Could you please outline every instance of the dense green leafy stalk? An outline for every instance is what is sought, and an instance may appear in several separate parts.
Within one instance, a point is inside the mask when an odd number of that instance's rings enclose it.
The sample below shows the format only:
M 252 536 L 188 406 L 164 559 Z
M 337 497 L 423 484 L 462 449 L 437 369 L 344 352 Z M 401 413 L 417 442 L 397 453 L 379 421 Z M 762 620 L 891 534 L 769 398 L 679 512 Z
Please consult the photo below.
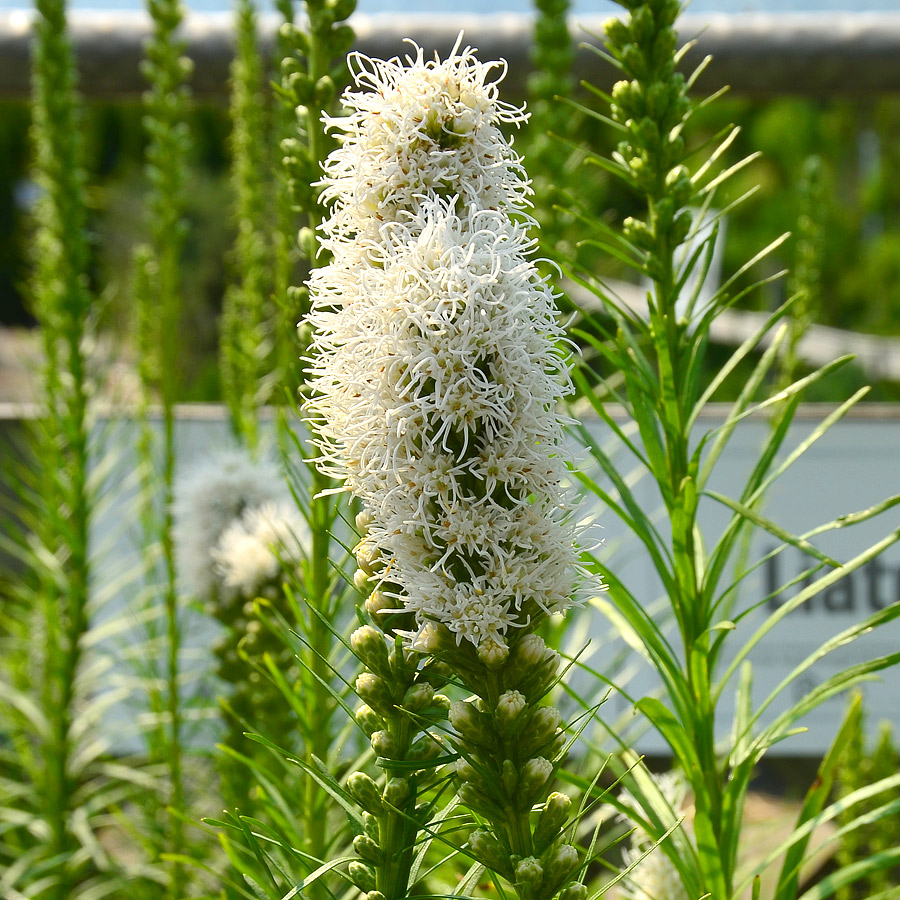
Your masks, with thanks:
M 824 239 L 823 221 L 824 215 L 824 192 L 822 162 L 818 156 L 811 156 L 804 163 L 799 184 L 800 206 L 800 215 L 798 219 L 794 266 L 789 281 L 789 293 L 800 297 L 794 307 L 790 325 L 790 331 L 782 358 L 778 386 L 780 390 L 788 387 L 799 368 L 798 345 L 812 321 L 814 312 L 821 304 Z
M 571 9 L 570 0 L 533 0 L 536 11 L 533 48 L 531 55 L 535 70 L 528 79 L 530 126 L 520 139 L 520 145 L 534 182 L 536 216 L 541 226 L 539 234 L 542 245 L 552 249 L 564 240 L 566 212 L 565 205 L 573 186 L 572 180 L 578 178 L 578 166 L 573 164 L 572 154 L 564 142 L 575 134 L 575 124 L 580 116 L 559 99 L 563 97 L 571 97 L 575 86 L 572 70 L 574 59 L 574 42 L 569 32 L 568 19 Z
M 364 832 L 355 838 L 352 846 L 361 859 L 349 865 L 349 876 L 360 889 L 368 892 L 368 900 L 401 900 L 409 895 L 414 880 L 411 875 L 423 824 L 427 824 L 434 807 L 420 802 L 435 782 L 434 769 L 443 756 L 441 736 L 428 728 L 444 722 L 451 702 L 434 690 L 448 682 L 446 668 L 433 664 L 422 667 L 420 654 L 404 648 L 399 638 L 389 646 L 379 628 L 366 624 L 353 633 L 351 644 L 355 655 L 366 668 L 356 681 L 356 691 L 363 703 L 355 712 L 357 722 L 369 738 L 379 766 L 386 774 L 380 785 L 362 771 L 352 774 L 346 783 L 350 793 L 364 811 L 361 818 Z
M 73 762 L 75 743 L 71 734 L 76 710 L 78 676 L 88 629 L 89 531 L 91 508 L 88 485 L 88 376 L 85 349 L 89 331 L 91 298 L 87 281 L 88 256 L 82 151 L 73 57 L 66 31 L 66 4 L 60 0 L 43 0 L 37 4 L 34 51 L 33 135 L 35 146 L 35 178 L 44 192 L 37 209 L 33 290 L 34 310 L 42 328 L 45 355 L 44 380 L 47 419 L 40 454 L 43 479 L 44 533 L 39 536 L 50 559 L 41 579 L 45 649 L 41 704 L 48 720 L 42 746 L 44 778 L 40 791 L 47 834 L 44 858 L 51 862 L 49 884 L 42 896 L 69 900 L 85 870 L 74 858 L 80 842 L 70 827 L 78 779 Z
M 559 710 L 542 702 L 559 677 L 560 657 L 534 631 L 540 616 L 518 633 L 508 652 L 477 653 L 465 645 L 456 646 L 448 634 L 434 652 L 477 699 L 455 703 L 451 708 L 452 742 L 458 753 L 459 798 L 484 824 L 469 836 L 468 846 L 473 858 L 511 883 L 519 900 L 541 900 L 558 896 L 562 900 L 583 900 L 589 893 L 578 877 L 582 859 L 573 842 L 574 809 L 567 794 L 551 791 L 555 774 L 563 758 L 566 741 Z
M 231 119 L 232 123 L 231 148 L 232 157 L 231 178 L 235 199 L 236 238 L 233 256 L 236 279 L 226 293 L 221 321 L 220 360 L 223 394 L 229 406 L 235 430 L 251 450 L 259 440 L 258 409 L 268 393 L 263 375 L 271 369 L 270 267 L 272 255 L 267 236 L 270 216 L 269 192 L 268 109 L 263 93 L 264 65 L 257 44 L 257 14 L 253 0 L 239 0 L 235 15 L 235 57 L 232 67 Z
M 355 0 L 311 0 L 305 4 L 305 29 L 286 21 L 279 36 L 279 47 L 288 54 L 283 62 L 279 96 L 290 115 L 293 135 L 282 140 L 282 178 L 277 206 L 281 223 L 290 230 L 291 213 L 302 216 L 305 224 L 300 233 L 299 251 L 310 267 L 325 262 L 317 252 L 317 230 L 324 216 L 315 182 L 320 178 L 321 165 L 333 143 L 322 127 L 322 114 L 333 111 L 337 84 L 347 76 L 344 57 L 353 42 L 354 32 L 345 22 L 355 9 Z M 306 511 L 312 539 L 308 563 L 303 572 L 306 601 L 311 608 L 304 622 L 306 650 L 303 654 L 303 675 L 299 688 L 308 700 L 308 714 L 303 723 L 304 752 L 307 764 L 314 771 L 318 760 L 329 759 L 333 731 L 331 722 L 336 706 L 329 688 L 336 597 L 345 592 L 345 584 L 329 562 L 338 544 L 333 537 L 340 506 L 336 497 L 322 494 L 331 484 L 310 464 L 309 500 Z M 284 244 L 277 252 L 279 281 L 275 286 L 275 303 L 281 314 L 277 329 L 276 344 L 292 406 L 299 400 L 294 391 L 301 390 L 300 363 L 308 348 L 308 334 L 298 340 L 295 325 L 309 310 L 308 290 L 286 286 L 294 256 Z M 330 801 L 313 774 L 307 774 L 302 808 L 307 852 L 317 859 L 326 859 L 330 839 L 322 827 Z M 282 428 L 286 459 L 300 446 Z M 309 889 L 315 894 L 325 888 L 318 882 Z
M 897 772 L 900 759 L 890 726 L 883 722 L 875 747 L 866 753 L 865 728 L 856 728 L 845 748 L 836 777 L 836 792 L 839 798 L 847 797 L 855 791 L 893 775 Z M 836 856 L 838 865 L 844 867 L 862 862 L 870 855 L 892 849 L 900 844 L 900 820 L 896 816 L 879 819 L 864 827 L 848 831 L 841 840 Z M 836 900 L 862 900 L 900 887 L 900 867 L 877 870 L 859 881 L 842 885 L 835 893 Z M 837 825 L 843 827 L 851 823 L 860 812 L 871 812 L 886 802 L 900 799 L 900 787 L 876 795 L 858 808 L 849 807 L 837 816 Z
M 661 679 L 667 702 L 647 696 L 634 704 L 666 741 L 690 785 L 694 799 L 693 837 L 678 830 L 662 845 L 689 896 L 738 897 L 743 887 L 735 879 L 744 800 L 755 764 L 772 744 L 789 736 L 797 720 L 819 703 L 900 659 L 900 654 L 889 654 L 840 671 L 762 728 L 761 715 L 790 682 L 837 646 L 900 614 L 897 604 L 835 638 L 801 664 L 757 709 L 751 705 L 752 671 L 746 656 L 782 618 L 826 587 L 865 563 L 898 538 L 895 531 L 843 565 L 766 518 L 759 510 L 768 489 L 804 447 L 780 462 L 778 457 L 803 388 L 841 364 L 841 360 L 760 399 L 766 378 L 772 376 L 787 328 L 776 331 L 774 345 L 753 362 L 723 427 L 702 432 L 698 417 L 717 390 L 750 355 L 767 330 L 787 314 L 791 300 L 737 350 L 707 386 L 701 375 L 712 320 L 737 298 L 734 277 L 702 301 L 700 288 L 690 289 L 689 275 L 706 273 L 717 234 L 712 204 L 716 187 L 749 160 L 718 172 L 719 160 L 737 132 L 731 131 L 700 153 L 690 153 L 684 131 L 697 107 L 687 94 L 705 62 L 688 79 L 675 69 L 681 57 L 674 24 L 681 10 L 677 0 L 625 0 L 629 16 L 608 21 L 606 55 L 623 74 L 609 96 L 597 90 L 621 139 L 611 159 L 594 156 L 588 160 L 624 182 L 644 206 L 641 214 L 625 219 L 621 233 L 596 220 L 597 245 L 634 269 L 650 284 L 645 310 L 628 307 L 588 276 L 575 276 L 603 300 L 609 319 L 577 333 L 622 375 L 624 388 L 605 382 L 611 399 L 621 402 L 635 426 L 637 441 L 609 414 L 590 387 L 593 373 L 576 376 L 583 396 L 617 435 L 622 449 L 655 482 L 665 515 L 645 508 L 621 473 L 621 462 L 599 446 L 590 451 L 611 487 L 585 479 L 586 484 L 641 542 L 668 598 L 677 628 L 676 642 L 649 612 L 648 605 L 599 560 L 598 567 L 610 583 L 610 598 L 596 601 L 630 643 L 639 643 Z M 752 609 L 737 611 L 736 596 L 760 561 L 741 562 L 744 537 L 758 528 L 809 555 L 804 587 L 789 599 L 775 599 L 790 583 L 769 597 L 774 610 L 732 650 L 730 663 L 720 666 L 728 636 L 743 632 Z M 737 501 L 710 488 L 710 476 L 738 422 L 752 413 L 778 407 L 770 435 Z M 634 770 L 624 778 L 647 817 L 636 823 L 654 839 L 661 838 L 673 813 L 647 774 Z M 722 750 L 719 699 L 740 670 L 732 744 Z M 788 854 L 798 858 L 784 867 L 775 893 L 779 900 L 797 896 L 797 869 L 807 847 L 799 835 Z M 699 511 L 702 502 L 726 507 L 730 525 L 706 547 Z M 818 783 L 810 789 L 798 826 L 822 817 L 827 794 Z M 816 534 L 868 518 L 898 502 L 893 497 L 874 508 L 821 526 Z M 862 395 L 843 403 L 813 434 L 814 441 Z M 704 219 L 714 225 L 705 238 L 697 232 Z M 848 728 L 841 729 L 835 747 L 847 739 Z
M 165 827 L 165 848 L 176 853 L 184 851 L 186 802 L 183 766 L 183 697 L 180 653 L 182 640 L 172 529 L 172 507 L 175 465 L 175 406 L 179 381 L 177 363 L 180 300 L 181 260 L 186 234 L 185 211 L 189 141 L 186 122 L 190 62 L 183 55 L 184 43 L 175 36 L 184 16 L 179 0 L 149 0 L 148 7 L 154 31 L 147 45 L 143 71 L 150 87 L 144 98 L 148 139 L 146 166 L 148 189 L 145 196 L 148 242 L 136 252 L 136 297 L 139 321 L 140 373 L 144 391 L 142 447 L 145 537 L 152 544 L 147 575 L 150 589 L 159 590 L 163 606 L 165 656 L 160 690 L 150 691 L 158 723 L 151 751 L 167 769 L 170 794 L 166 802 L 172 812 Z M 183 897 L 185 879 L 182 864 L 175 862 L 170 865 L 169 896 Z M 149 402 L 160 403 L 162 438 L 149 410 Z

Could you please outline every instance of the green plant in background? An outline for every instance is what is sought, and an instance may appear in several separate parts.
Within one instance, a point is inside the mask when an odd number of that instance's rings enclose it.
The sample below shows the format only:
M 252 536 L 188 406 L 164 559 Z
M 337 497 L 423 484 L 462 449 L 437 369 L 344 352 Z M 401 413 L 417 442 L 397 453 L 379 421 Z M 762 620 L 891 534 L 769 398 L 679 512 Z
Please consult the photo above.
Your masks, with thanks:
M 799 185 L 801 211 L 797 225 L 795 260 L 789 281 L 789 294 L 797 298 L 791 310 L 790 330 L 781 359 L 778 383 L 779 389 L 787 388 L 796 376 L 799 366 L 797 351 L 799 343 L 812 321 L 814 312 L 821 307 L 822 273 L 824 249 L 823 232 L 824 205 L 821 158 L 813 155 L 804 162 Z
M 702 431 L 699 414 L 767 332 L 787 315 L 795 301 L 788 301 L 712 375 L 703 366 L 712 320 L 746 293 L 734 288 L 736 278 L 780 242 L 776 241 L 721 286 L 705 306 L 686 288 L 691 272 L 708 267 L 717 229 L 697 240 L 692 254 L 680 264 L 677 250 L 710 211 L 717 188 L 747 161 L 720 171 L 717 164 L 736 134 L 729 129 L 713 143 L 692 151 L 686 130 L 697 106 L 687 96 L 698 72 L 686 78 L 677 71 L 676 0 L 625 2 L 629 15 L 608 22 L 606 56 L 623 74 L 609 96 L 598 91 L 620 140 L 611 158 L 595 156 L 589 160 L 625 184 L 643 204 L 642 214 L 626 218 L 620 231 L 595 220 L 598 244 L 651 282 L 646 314 L 625 306 L 589 275 L 574 275 L 601 299 L 613 321 L 576 332 L 625 380 L 621 389 L 607 380 L 603 397 L 591 388 L 596 373 L 576 372 L 580 392 L 619 440 L 622 452 L 656 484 L 664 515 L 645 507 L 621 472 L 623 462 L 598 445 L 590 451 L 601 475 L 584 483 L 642 544 L 675 616 L 676 640 L 672 640 L 648 612 L 648 605 L 599 559 L 594 564 L 610 583 L 609 597 L 594 601 L 631 645 L 638 648 L 659 677 L 666 698 L 626 696 L 666 742 L 690 787 L 694 801 L 693 838 L 680 828 L 662 845 L 689 896 L 737 897 L 750 882 L 736 871 L 745 795 L 755 765 L 773 744 L 788 737 L 805 712 L 900 660 L 896 652 L 852 667 L 830 677 L 764 725 L 761 717 L 791 683 L 831 650 L 900 615 L 900 604 L 892 605 L 842 633 L 802 662 L 759 706 L 751 703 L 752 670 L 746 657 L 778 622 L 813 596 L 866 563 L 899 537 L 896 531 L 847 562 L 839 562 L 813 546 L 812 536 L 867 519 L 895 505 L 900 497 L 826 524 L 807 535 L 792 535 L 758 511 L 767 490 L 810 444 L 862 396 L 862 391 L 833 411 L 803 444 L 779 458 L 791 419 L 805 387 L 847 361 L 841 359 L 771 395 L 765 392 L 765 378 L 774 368 L 788 328 L 778 328 L 772 346 L 758 358 L 722 425 Z M 772 537 L 803 552 L 808 560 L 803 587 L 789 599 L 778 596 L 797 580 L 747 609 L 737 604 L 740 591 L 762 560 L 735 570 L 745 535 L 752 530 Z M 846 720 L 803 806 L 794 834 L 778 850 L 787 854 L 773 893 L 777 900 L 797 897 L 800 867 L 813 826 L 836 816 L 836 806 L 825 807 L 833 774 L 831 764 L 859 722 Z M 722 496 L 710 488 L 710 477 L 739 421 L 767 409 L 773 413 L 773 429 L 738 499 Z M 659 839 L 675 819 L 673 809 L 646 773 L 634 767 L 623 778 L 644 814 L 624 810 L 651 838 Z M 841 877 L 854 878 L 889 864 L 900 851 L 870 857 L 861 867 L 823 882 L 805 897 L 828 897 Z M 739 675 L 731 743 L 720 745 L 722 696 Z M 730 513 L 728 525 L 706 544 L 699 514 L 708 504 Z M 751 631 L 751 613 L 777 597 L 781 605 Z M 611 416 L 605 401 L 620 403 L 634 431 Z M 759 865 L 759 871 L 773 862 L 775 854 Z
M 837 865 L 844 869 L 865 864 L 866 859 L 871 855 L 893 850 L 900 844 L 900 818 L 896 815 L 879 817 L 859 828 L 852 828 L 855 813 L 873 813 L 877 816 L 879 807 L 887 801 L 900 808 L 900 786 L 896 785 L 891 789 L 873 796 L 859 805 L 859 810 L 844 810 L 837 816 L 836 824 L 847 832 L 841 836 L 836 855 Z M 891 727 L 883 722 L 874 747 L 868 753 L 865 746 L 865 730 L 858 728 L 849 738 L 840 761 L 835 783 L 835 792 L 839 798 L 848 797 L 871 784 L 876 784 L 897 773 L 900 754 L 894 741 Z M 835 892 L 836 900 L 869 900 L 876 897 L 891 898 L 900 888 L 900 865 L 895 861 L 893 865 L 873 871 L 857 881 L 841 885 Z
M 175 405 L 179 384 L 178 357 L 182 287 L 182 255 L 186 238 L 185 201 L 189 139 L 186 122 L 189 94 L 185 83 L 192 67 L 184 55 L 184 42 L 175 36 L 185 14 L 178 0 L 149 0 L 148 7 L 154 33 L 147 45 L 143 71 L 150 85 L 144 98 L 145 122 L 148 139 L 145 170 L 148 184 L 145 200 L 147 242 L 135 250 L 135 296 L 138 324 L 138 367 L 143 389 L 140 438 L 138 451 L 141 468 L 142 528 L 145 545 L 145 601 L 148 608 L 159 611 L 159 618 L 147 620 L 150 654 L 161 653 L 162 659 L 147 660 L 152 672 L 147 691 L 154 722 L 148 733 L 150 761 L 166 768 L 165 801 L 149 804 L 157 840 L 164 851 L 180 853 L 185 850 L 188 803 L 184 770 L 184 744 L 185 688 L 182 656 L 184 611 L 177 584 L 172 511 L 176 462 L 175 439 Z M 169 863 L 167 897 L 182 898 L 187 884 L 184 869 L 177 859 Z M 160 423 L 149 405 L 158 403 Z
M 560 138 L 570 138 L 578 129 L 571 110 L 558 98 L 571 96 L 575 86 L 571 71 L 574 55 L 574 44 L 569 33 L 568 20 L 571 5 L 569 0 L 535 0 L 536 15 L 534 29 L 534 43 L 531 55 L 535 70 L 528 79 L 527 86 L 531 127 L 519 140 L 533 179 L 536 215 L 541 226 L 541 242 L 550 249 L 568 237 L 559 217 L 567 217 L 568 212 L 559 205 L 567 196 L 570 178 L 579 170 L 572 157 L 564 157 Z
M 274 107 L 264 127 L 276 139 L 281 136 L 282 163 L 274 181 L 261 179 L 258 108 L 263 67 L 255 40 L 254 14 L 248 5 L 241 8 L 239 52 L 234 71 L 233 179 L 237 190 L 238 243 L 236 257 L 242 282 L 223 318 L 222 368 L 232 374 L 229 400 L 236 431 L 251 449 L 259 442 L 259 405 L 267 395 L 284 404 L 274 424 L 287 483 L 282 489 L 293 496 L 309 537 L 298 565 L 284 571 L 284 589 L 257 607 L 252 617 L 272 649 L 257 659 L 248 659 L 246 642 L 236 650 L 249 664 L 245 674 L 257 695 L 267 692 L 271 716 L 246 715 L 241 727 L 259 734 L 254 750 L 231 743 L 229 767 L 243 764 L 255 796 L 228 815 L 224 840 L 232 863 L 245 880 L 280 898 L 282 883 L 276 872 L 295 872 L 302 879 L 344 839 L 344 826 L 332 828 L 334 800 L 321 787 L 321 767 L 335 761 L 335 712 L 343 701 L 339 656 L 345 645 L 338 639 L 355 591 L 340 569 L 346 553 L 338 537 L 345 505 L 333 496 L 319 496 L 330 484 L 308 468 L 310 452 L 294 429 L 306 340 L 298 340 L 296 322 L 308 305 L 306 293 L 291 287 L 299 254 L 312 266 L 320 263 L 314 230 L 324 213 L 315 183 L 331 143 L 323 129 L 322 116 L 333 112 L 336 86 L 347 73 L 343 58 L 353 41 L 353 30 L 344 22 L 356 5 L 352 2 L 312 2 L 305 4 L 305 28 L 293 24 L 291 3 L 278 6 L 284 20 L 276 46 L 284 59 Z M 262 844 L 247 828 L 249 811 L 277 835 L 277 841 Z M 286 650 L 298 659 L 296 677 L 279 663 Z M 291 728 L 277 728 L 279 701 Z M 313 881 L 311 895 L 324 896 L 325 884 Z M 295 756 L 302 760 L 302 770 L 285 761 Z M 280 854 L 270 869 L 259 861 Z M 298 219 L 306 220 L 297 248 Z
M 99 652 L 91 630 L 92 618 L 102 612 L 102 603 L 90 593 L 94 578 L 103 575 L 89 534 L 103 488 L 103 473 L 91 469 L 93 417 L 90 408 L 96 375 L 88 352 L 95 334 L 96 301 L 88 283 L 87 210 L 80 115 L 71 47 L 67 36 L 65 2 L 42 0 L 37 6 L 33 52 L 33 113 L 34 179 L 42 192 L 36 206 L 30 295 L 43 343 L 42 405 L 33 436 L 35 479 L 30 483 L 27 469 L 18 482 L 22 534 L 11 528 L 3 540 L 9 550 L 18 542 L 25 564 L 4 600 L 4 649 L 0 687 L 0 724 L 3 767 L 0 791 L 0 895 L 65 900 L 109 895 L 125 882 L 123 867 L 108 853 L 101 840 L 102 831 L 114 821 L 114 808 L 128 796 L 127 779 L 106 759 L 107 744 L 94 733 L 109 702 L 107 659 Z
M 237 230 L 233 255 L 236 280 L 226 291 L 220 327 L 220 365 L 223 395 L 229 407 L 235 431 L 249 448 L 255 448 L 259 440 L 258 410 L 271 392 L 273 327 L 272 302 L 272 256 L 269 234 L 274 232 L 270 174 L 272 169 L 269 110 L 263 90 L 265 65 L 257 44 L 257 15 L 253 0 L 240 0 L 235 13 L 236 50 L 231 72 L 232 167 L 231 172 Z

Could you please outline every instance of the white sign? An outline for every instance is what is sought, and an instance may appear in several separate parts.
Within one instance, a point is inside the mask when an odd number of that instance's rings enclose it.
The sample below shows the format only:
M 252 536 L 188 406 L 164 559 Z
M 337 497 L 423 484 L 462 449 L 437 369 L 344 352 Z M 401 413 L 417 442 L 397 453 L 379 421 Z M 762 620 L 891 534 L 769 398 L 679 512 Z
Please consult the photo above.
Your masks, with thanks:
M 761 513 L 791 533 L 802 534 L 837 517 L 872 507 L 891 495 L 900 494 L 900 419 L 854 415 L 837 423 L 777 480 Z M 900 598 L 900 547 L 899 543 L 786 615 L 749 655 L 754 674 L 753 703 L 756 709 L 791 671 L 829 639 Z M 740 620 L 727 639 L 721 672 L 769 613 L 831 568 L 803 577 L 812 559 L 791 546 L 766 561 L 742 583 L 733 611 L 720 617 L 728 620 L 764 600 L 793 579 L 797 582 Z M 600 515 L 607 544 L 598 553 L 640 602 L 654 607 L 657 621 L 671 620 L 671 610 L 646 552 L 612 513 Z M 661 692 L 657 675 L 611 631 L 605 618 L 595 611 L 575 640 L 590 634 L 587 661 L 634 699 Z M 776 698 L 759 721 L 764 724 L 834 674 L 854 664 L 900 650 L 900 621 L 895 620 L 817 661 Z M 765 421 L 752 421 L 739 426 L 710 483 L 710 490 L 737 499 L 770 429 Z M 898 527 L 899 506 L 861 524 L 824 533 L 811 540 L 818 549 L 844 564 Z M 819 755 L 827 749 L 837 729 L 849 698 L 842 696 L 828 700 L 797 723 L 808 730 L 777 745 L 772 752 L 787 755 Z M 888 720 L 900 731 L 900 669 L 889 669 L 863 687 L 868 732 L 873 735 L 880 721 Z M 703 498 L 698 515 L 707 552 L 724 530 L 732 512 L 714 499 Z M 633 704 L 615 689 L 598 715 L 611 727 L 640 726 L 633 714 Z M 634 485 L 645 511 L 658 511 L 655 521 L 662 534 L 668 533 L 658 493 L 646 476 Z M 782 458 L 812 433 L 821 418 L 808 412 L 793 425 L 784 446 Z M 723 692 L 716 736 L 727 739 L 732 729 L 736 677 Z M 778 539 L 758 529 L 746 555 L 750 563 L 761 560 L 781 543 Z M 637 750 L 652 754 L 669 752 L 659 735 L 646 729 L 635 740 Z M 605 442 L 612 440 L 599 424 L 591 432 Z M 670 642 L 678 649 L 680 640 L 674 625 L 669 632 Z M 576 681 L 581 691 L 591 682 L 582 675 Z M 622 452 L 615 457 L 625 465 L 626 457 Z M 597 697 L 606 690 L 597 683 Z
M 851 416 L 838 423 L 789 469 L 776 484 L 762 513 L 783 527 L 799 534 L 837 516 L 867 508 L 900 491 L 900 419 Z M 900 597 L 900 544 L 895 546 L 786 617 L 749 656 L 754 668 L 753 702 L 757 707 L 791 670 L 829 638 Z M 564 644 L 573 651 L 588 645 L 580 660 L 623 688 L 632 699 L 661 692 L 657 677 L 622 640 L 598 611 L 588 609 L 567 623 Z M 613 514 L 597 509 L 593 504 L 606 543 L 598 552 L 641 602 L 653 608 L 660 621 L 671 620 L 671 610 L 642 548 Z M 118 563 L 119 574 L 140 568 L 134 459 L 127 451 L 120 457 L 118 498 L 96 524 L 93 544 Z M 830 675 L 854 663 L 900 649 L 900 621 L 896 621 L 824 658 L 789 687 L 761 720 L 765 722 Z M 184 409 L 176 425 L 178 471 L 184 471 L 230 442 L 223 410 L 199 407 L 195 413 Z M 737 497 L 769 431 L 764 420 L 740 425 L 709 487 L 729 497 Z M 843 562 L 851 558 L 898 526 L 900 507 L 867 522 L 814 538 L 817 548 Z M 732 618 L 802 572 L 808 560 L 791 547 L 762 566 L 742 587 Z M 821 754 L 832 740 L 845 707 L 845 697 L 826 702 L 801 722 L 809 730 L 774 747 L 774 754 Z M 186 693 L 211 691 L 207 675 L 215 666 L 210 649 L 218 629 L 213 621 L 185 611 L 193 620 L 185 635 L 184 663 L 194 681 Z M 614 690 L 598 714 L 610 727 L 625 729 L 642 753 L 666 753 L 665 743 L 634 716 L 632 702 Z M 900 671 L 890 670 L 865 688 L 868 729 L 874 732 L 880 720 L 888 719 L 900 730 Z M 802 582 L 739 623 L 726 640 L 732 656 L 775 605 L 803 587 Z M 701 524 L 707 548 L 722 534 L 731 512 L 707 497 L 701 504 Z M 666 533 L 658 491 L 646 476 L 633 484 L 644 510 L 658 510 L 657 526 Z M 573 667 L 568 676 L 576 689 L 597 701 L 609 690 L 603 682 Z M 138 428 L 132 421 L 108 425 L 107 445 L 134 448 Z M 784 444 L 786 453 L 811 433 L 821 416 L 799 418 Z M 732 725 L 734 684 L 723 691 L 718 736 L 727 738 Z M 777 539 L 759 533 L 749 549 L 749 559 L 757 559 L 777 545 Z M 133 740 L 139 728 L 121 722 L 131 714 L 119 711 L 116 742 L 123 743 L 123 724 Z M 118 615 L 129 599 L 127 587 L 106 609 L 106 616 Z M 598 439 L 613 446 L 614 438 L 596 421 L 589 426 Z M 208 727 L 199 726 L 197 741 L 212 743 L 214 739 Z M 616 455 L 625 473 L 637 474 L 623 452 Z M 670 641 L 677 647 L 677 634 L 670 628 Z

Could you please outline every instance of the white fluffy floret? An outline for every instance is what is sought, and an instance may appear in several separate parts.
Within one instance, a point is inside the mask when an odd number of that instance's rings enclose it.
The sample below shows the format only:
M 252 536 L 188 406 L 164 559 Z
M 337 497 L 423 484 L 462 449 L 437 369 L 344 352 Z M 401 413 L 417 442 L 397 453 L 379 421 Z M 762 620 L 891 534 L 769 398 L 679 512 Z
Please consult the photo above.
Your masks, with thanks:
M 463 205 L 473 201 L 484 207 L 525 207 L 530 190 L 516 154 L 497 126 L 501 123 L 517 123 L 526 118 L 521 110 L 498 101 L 496 81 L 505 73 L 505 63 L 480 63 L 468 47 L 459 52 L 459 41 L 447 60 L 426 60 L 420 47 L 412 58 L 381 61 L 354 54 L 350 59 L 356 84 L 364 90 L 344 92 L 343 103 L 349 115 L 325 120 L 342 135 L 342 146 L 330 155 L 325 165 L 324 199 L 335 202 L 330 231 L 358 231 L 362 237 L 374 236 L 382 222 L 400 219 L 425 195 L 445 196 L 460 194 Z
M 500 104 L 487 76 L 497 64 L 481 64 L 467 48 L 444 61 L 424 61 L 421 51 L 407 65 L 357 60 L 357 84 L 371 89 L 344 96 L 352 115 L 333 122 L 347 129 L 347 138 L 326 164 L 325 195 L 334 201 L 333 213 L 323 226 L 323 245 L 333 259 L 311 275 L 314 398 L 309 408 L 319 427 L 323 472 L 343 480 L 364 502 L 369 515 L 368 539 L 379 551 L 380 593 L 396 602 L 396 609 L 415 613 L 419 630 L 434 621 L 477 646 L 488 638 L 503 646 L 509 629 L 569 606 L 577 568 L 573 528 L 560 484 L 565 468 L 558 403 L 571 386 L 553 295 L 530 259 L 534 249 L 522 216 L 510 217 L 524 205 L 527 189 L 518 161 L 496 123 L 522 119 L 522 112 Z
M 261 506 L 249 509 L 224 532 L 212 554 L 213 563 L 226 591 L 248 599 L 256 597 L 267 586 L 279 581 L 284 567 L 299 563 L 303 558 L 310 543 L 308 527 L 292 502 L 267 502 Z

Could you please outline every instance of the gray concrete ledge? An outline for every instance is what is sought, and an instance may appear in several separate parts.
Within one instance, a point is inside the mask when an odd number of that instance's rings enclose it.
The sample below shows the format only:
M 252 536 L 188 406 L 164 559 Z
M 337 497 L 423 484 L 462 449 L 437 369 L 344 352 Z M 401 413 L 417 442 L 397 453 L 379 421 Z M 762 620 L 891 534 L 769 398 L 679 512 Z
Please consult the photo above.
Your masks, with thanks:
M 710 53 L 715 58 L 699 85 L 705 91 L 728 84 L 734 92 L 753 95 L 792 94 L 817 96 L 860 95 L 900 91 L 900 13 L 817 13 L 813 14 L 751 14 L 683 17 L 679 29 L 683 40 L 698 38 L 698 44 L 686 57 L 689 67 Z M 352 20 L 357 32 L 357 46 L 363 53 L 381 57 L 404 54 L 403 37 L 412 37 L 428 50 L 448 51 L 461 28 L 484 59 L 504 57 L 511 63 L 507 95 L 519 93 L 529 68 L 532 22 L 528 16 L 512 15 L 461 15 L 357 16 Z M 145 12 L 79 12 L 70 14 L 71 31 L 81 71 L 81 87 L 86 96 L 100 98 L 135 96 L 145 88 L 138 66 L 150 24 Z M 232 45 L 230 13 L 190 15 L 182 31 L 196 68 L 191 87 L 198 96 L 213 98 L 226 92 Z M 0 96 L 24 97 L 29 89 L 30 11 L 4 11 L 0 13 Z M 607 87 L 614 78 L 614 71 L 588 50 L 579 50 L 576 75 Z M 602 18 L 588 17 L 571 25 L 573 36 L 588 41 L 601 32 Z M 270 48 L 278 20 L 269 16 L 261 21 L 263 43 Z

